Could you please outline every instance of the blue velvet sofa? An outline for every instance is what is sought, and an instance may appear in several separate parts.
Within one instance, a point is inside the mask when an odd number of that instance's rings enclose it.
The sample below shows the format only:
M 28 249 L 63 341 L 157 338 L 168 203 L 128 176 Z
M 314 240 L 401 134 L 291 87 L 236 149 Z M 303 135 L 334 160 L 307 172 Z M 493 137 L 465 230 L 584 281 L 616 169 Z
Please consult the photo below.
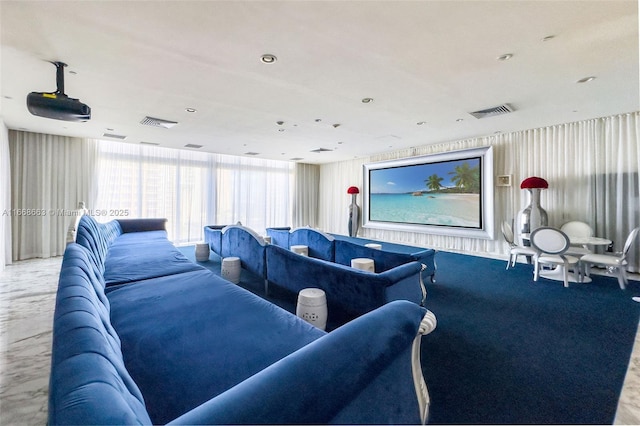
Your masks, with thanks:
M 272 238 L 272 244 L 287 248 L 293 245 L 308 245 L 309 256 L 349 266 L 352 258 L 369 258 L 374 259 L 375 271 L 379 273 L 413 261 L 417 261 L 424 265 L 421 275 L 424 282 L 430 281 L 435 282 L 436 265 L 435 260 L 436 251 L 432 249 L 426 249 L 404 253 L 385 248 L 390 244 L 382 243 L 382 250 L 366 247 L 365 243 L 372 241 L 354 238 L 343 239 L 309 227 L 303 227 L 292 230 L 288 227 L 280 227 L 276 228 L 267 228 L 267 234 Z
M 334 261 L 336 256 L 349 256 L 353 251 L 345 251 L 344 255 L 337 254 L 333 237 L 311 228 L 303 228 L 291 233 L 288 240 L 291 245 L 306 243 L 309 248 L 309 257 L 301 256 L 277 245 L 265 243 L 263 238 L 250 228 L 239 225 L 229 225 L 220 230 L 220 257 L 239 257 L 243 268 L 265 279 L 265 294 L 272 284 L 297 294 L 300 290 L 310 287 L 319 288 L 325 291 L 330 315 L 340 323 L 363 314 L 394 300 L 408 300 L 422 306 L 426 293 L 420 275 L 423 267 L 420 263 L 400 254 L 397 260 L 393 253 L 386 253 L 360 246 L 356 246 L 372 251 L 380 259 L 374 274 L 352 268 L 350 262 L 352 257 L 345 259 L 344 263 Z M 217 229 L 205 227 L 205 232 L 209 232 L 217 238 Z
M 162 220 L 117 221 L 101 224 L 84 215 L 78 227 L 76 242 L 68 244 L 61 267 L 54 317 L 48 424 L 209 424 L 416 423 L 425 422 L 429 399 L 419 363 L 422 336 L 435 328 L 435 317 L 423 308 L 406 301 L 396 301 L 368 313 L 328 334 L 185 258 L 167 239 Z
M 421 264 L 415 261 L 403 264 L 380 273 L 372 273 L 318 258 L 297 254 L 288 249 L 274 245 L 267 245 L 266 251 L 268 286 L 275 285 L 296 293 L 305 288 L 312 287 L 325 290 L 329 315 L 336 309 L 339 316 L 350 319 L 368 312 L 394 300 L 407 300 L 419 305 L 423 303 L 424 293 L 420 280 Z

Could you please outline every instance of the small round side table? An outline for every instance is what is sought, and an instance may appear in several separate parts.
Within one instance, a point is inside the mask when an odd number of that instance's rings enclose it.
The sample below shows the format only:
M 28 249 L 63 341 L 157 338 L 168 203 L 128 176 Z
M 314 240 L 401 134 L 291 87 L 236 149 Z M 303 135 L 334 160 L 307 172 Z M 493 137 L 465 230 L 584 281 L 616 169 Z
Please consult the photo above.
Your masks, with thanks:
M 297 302 L 296 315 L 306 321 L 320 329 L 325 330 L 328 316 L 327 308 L 326 295 L 322 289 L 314 288 L 305 288 L 299 292 Z

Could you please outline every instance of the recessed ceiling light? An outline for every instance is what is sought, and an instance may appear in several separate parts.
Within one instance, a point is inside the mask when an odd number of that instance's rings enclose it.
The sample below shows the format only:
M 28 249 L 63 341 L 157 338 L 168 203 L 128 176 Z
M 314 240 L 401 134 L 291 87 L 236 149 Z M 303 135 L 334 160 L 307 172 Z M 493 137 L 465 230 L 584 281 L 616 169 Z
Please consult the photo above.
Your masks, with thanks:
M 375 100 L 372 98 L 366 97 L 361 100 L 362 103 L 371 103 Z
M 497 60 L 501 61 L 505 61 L 511 59 L 513 56 L 513 54 L 509 53 L 508 54 L 504 54 L 496 58 Z
M 456 118 L 456 122 L 460 122 L 465 121 L 461 118 L 457 119 Z
M 284 121 L 277 121 L 276 123 L 279 125 L 283 125 L 284 123 Z
M 577 80 L 577 83 L 584 83 L 589 82 L 595 80 L 596 77 L 594 76 L 590 76 L 588 77 L 587 77 Z
M 185 111 L 190 113 L 194 113 L 198 111 L 194 108 L 185 108 Z
M 271 54 L 263 54 L 260 59 L 261 61 L 262 62 L 266 64 L 271 64 L 276 62 L 277 61 L 277 57 L 275 55 Z
M 286 130 L 283 128 L 278 129 L 279 132 L 283 132 Z
M 424 121 L 420 121 L 416 123 L 416 124 L 420 126 L 426 124 L 426 122 Z

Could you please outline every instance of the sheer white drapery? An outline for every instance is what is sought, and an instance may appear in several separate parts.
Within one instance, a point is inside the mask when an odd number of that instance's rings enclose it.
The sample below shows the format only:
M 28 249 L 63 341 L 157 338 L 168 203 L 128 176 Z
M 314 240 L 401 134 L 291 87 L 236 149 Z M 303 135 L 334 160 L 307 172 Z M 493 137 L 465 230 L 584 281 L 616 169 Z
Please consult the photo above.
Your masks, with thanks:
M 319 195 L 320 227 L 330 232 L 347 234 L 347 213 L 349 199 L 335 194 L 343 194 L 347 187 L 355 184 L 362 187 L 363 177 L 362 166 L 367 163 L 486 146 L 494 146 L 494 171 L 496 175 L 513 175 L 512 186 L 494 188 L 495 230 L 503 220 L 511 221 L 528 202 L 526 191 L 520 190 L 519 183 L 528 176 L 541 176 L 549 182 L 549 189 L 542 192 L 541 205 L 548 212 L 550 225 L 559 227 L 569 220 L 582 220 L 592 225 L 596 235 L 613 240 L 618 251 L 631 229 L 640 225 L 640 211 L 638 172 L 640 165 L 640 112 L 626 114 L 542 128 L 401 150 L 366 158 L 321 166 Z M 486 240 L 364 228 L 359 232 L 359 236 L 441 249 L 491 255 L 506 255 L 508 247 L 497 233 L 495 240 Z M 637 243 L 629 254 L 630 271 L 640 271 L 640 250 Z
M 167 227 L 170 239 L 177 243 L 202 241 L 204 225 L 242 223 L 261 233 L 269 226 L 278 226 L 291 221 L 291 209 L 290 190 L 293 178 L 293 166 L 287 162 L 256 159 L 165 148 L 105 141 L 99 141 L 98 181 L 99 185 L 97 201 L 91 208 L 94 215 L 104 215 L 103 220 L 131 217 L 160 217 L 168 219 Z
M 217 164 L 216 209 L 214 223 L 223 224 L 235 223 L 239 221 L 264 235 L 267 227 L 281 226 L 292 222 L 293 193 L 295 174 L 295 164 L 289 162 L 212 154 Z
M 43 258 L 62 255 L 64 251 L 68 226 L 74 218 L 73 215 L 80 201 L 91 203 L 95 192 L 93 185 L 96 181 L 93 177 L 96 144 L 83 139 L 26 132 L 11 130 L 9 134 L 9 141 L 11 168 L 11 201 L 12 256 L 13 260 L 22 260 L 36 257 Z
M 317 227 L 318 217 L 318 196 L 320 169 L 318 165 L 299 163 L 295 165 L 295 175 L 296 183 L 294 191 L 294 203 L 293 220 L 292 224 L 293 228 L 306 226 Z
M 8 137 L 8 130 L 2 120 L 0 120 L 0 214 L 0 272 L 4 269 L 6 265 L 11 263 L 11 215 L 9 214 L 11 207 L 11 178 L 10 157 Z

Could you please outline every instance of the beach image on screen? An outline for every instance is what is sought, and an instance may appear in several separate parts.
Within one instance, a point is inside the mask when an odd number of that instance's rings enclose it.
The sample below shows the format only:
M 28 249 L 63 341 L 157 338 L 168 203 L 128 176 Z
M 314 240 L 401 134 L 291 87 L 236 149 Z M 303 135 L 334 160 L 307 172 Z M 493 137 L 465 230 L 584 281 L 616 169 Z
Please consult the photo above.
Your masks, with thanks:
M 480 189 L 481 185 L 481 158 L 477 157 L 458 160 L 376 169 L 369 170 L 369 221 L 472 228 L 482 228 L 482 217 Z

